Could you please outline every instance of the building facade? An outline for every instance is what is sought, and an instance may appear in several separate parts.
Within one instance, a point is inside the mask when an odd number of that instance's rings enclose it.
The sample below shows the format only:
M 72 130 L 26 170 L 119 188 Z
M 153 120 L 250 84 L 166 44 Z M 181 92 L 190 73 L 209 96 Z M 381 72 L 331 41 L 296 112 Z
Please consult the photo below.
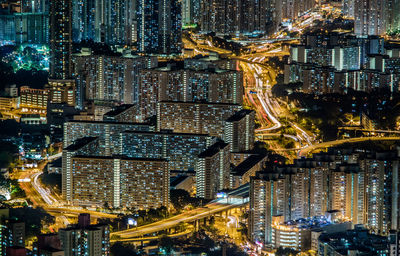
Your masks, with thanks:
M 229 104 L 203 103 L 181 102 L 159 102 L 157 110 L 157 120 L 158 130 L 163 129 L 170 129 L 177 133 L 183 133 L 206 134 L 218 137 L 223 138 L 225 126 L 225 121 L 241 109 L 241 105 Z
M 175 0 L 159 1 L 161 0 L 148 0 L 146 1 L 142 0 L 137 2 L 137 36 L 138 48 L 140 52 L 148 53 L 169 55 L 172 54 L 180 54 L 182 46 L 181 38 L 182 28 L 181 1 Z
M 230 171 L 230 145 L 226 143 L 221 142 L 217 142 L 210 147 L 204 151 L 197 157 L 197 161 L 195 166 L 196 178 L 196 196 L 199 197 L 209 199 L 215 199 L 217 196 L 217 192 L 230 187 L 229 177 Z
M 46 111 L 49 98 L 49 91 L 46 89 L 36 89 L 30 88 L 26 86 L 22 86 L 20 89 L 20 105 L 19 105 L 22 111 L 23 112 L 44 114 Z
M 169 131 L 151 132 L 128 132 L 121 132 L 121 141 L 124 141 L 120 146 L 120 154 L 130 157 L 143 158 L 160 158 L 168 160 L 170 170 L 183 171 L 193 171 L 195 167 L 196 157 L 214 143 L 215 139 L 211 136 L 199 134 L 173 133 Z
M 16 37 L 15 42 L 18 44 L 49 44 L 49 37 L 50 37 L 48 28 L 49 26 L 49 17 L 48 13 L 15 13 L 15 27 Z
M 230 143 L 232 152 L 238 152 L 247 151 L 252 149 L 254 144 L 255 130 L 255 112 L 251 110 L 244 109 L 235 113 L 235 114 L 230 117 L 225 121 L 224 134 L 223 138 L 225 142 Z
M 355 34 L 360 36 L 371 35 L 382 35 L 386 33 L 387 17 L 387 8 L 385 0 L 354 0 L 354 11 L 355 25 L 354 30 Z
M 64 147 L 71 145 L 79 139 L 85 137 L 99 137 L 101 148 L 101 150 L 97 153 L 102 154 L 109 156 L 114 154 L 118 154 L 120 145 L 120 133 L 126 131 L 154 131 L 155 127 L 151 124 L 133 123 L 107 122 L 85 121 L 69 121 L 64 124 L 64 140 L 63 138 Z
M 397 192 L 400 184 L 398 177 L 399 167 L 398 169 L 399 159 L 396 151 L 373 152 L 366 150 L 333 150 L 327 153 L 314 154 L 312 159 L 297 160 L 293 165 L 282 165 L 268 168 L 251 179 L 250 188 L 250 209 L 249 234 L 253 241 L 261 241 L 265 244 L 271 242 L 272 216 L 281 215 L 284 222 L 324 215 L 328 211 L 335 211 L 341 220 L 351 221 L 355 224 L 362 224 L 374 234 L 388 235 L 391 230 L 397 230 L 399 223 Z
M 139 107 L 141 115 L 141 119 L 143 120 L 156 114 L 158 101 L 164 101 L 196 102 L 200 101 L 214 103 L 218 103 L 241 104 L 243 93 L 243 76 L 241 72 L 228 70 L 199 70 L 181 69 L 171 66 L 166 67 L 146 70 L 142 70 L 140 76 L 139 99 Z
M 71 60 L 72 54 L 72 1 L 64 0 L 50 1 L 50 70 L 49 77 L 53 79 L 70 79 L 72 75 L 72 64 Z
M 134 56 L 130 54 L 125 54 L 121 56 L 94 55 L 88 52 L 77 54 L 73 56 L 74 64 L 74 73 L 76 77 L 77 85 L 78 106 L 83 106 L 83 102 L 87 100 L 98 101 L 103 101 L 128 104 L 133 104 L 138 102 L 139 79 L 140 70 L 157 66 L 157 59 L 154 57 L 148 57 Z
M 168 206 L 169 202 L 169 171 L 167 161 L 160 159 L 139 159 L 131 158 L 83 156 L 77 155 L 71 158 L 71 174 L 72 180 L 70 181 L 72 194 L 70 203 L 73 205 L 86 206 L 96 206 L 101 207 L 105 205 L 117 208 L 129 208 L 142 209 L 157 208 L 161 206 Z
M 60 254 L 67 256 L 83 255 L 94 256 L 106 256 L 110 255 L 110 233 L 109 226 L 100 224 L 98 225 L 88 225 L 82 226 L 80 222 L 78 225 L 74 225 L 63 229 L 60 229 L 58 234 L 60 239 L 62 252 Z

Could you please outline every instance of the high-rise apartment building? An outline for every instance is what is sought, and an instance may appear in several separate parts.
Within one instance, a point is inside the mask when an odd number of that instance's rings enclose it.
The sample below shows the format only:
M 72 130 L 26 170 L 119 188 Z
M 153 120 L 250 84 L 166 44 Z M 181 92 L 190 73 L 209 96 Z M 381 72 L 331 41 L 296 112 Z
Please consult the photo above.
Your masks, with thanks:
M 250 203 L 249 226 L 248 232 L 249 236 L 252 241 L 258 241 L 264 243 L 272 243 L 273 232 L 272 228 L 274 216 L 286 216 L 289 211 L 289 207 L 287 198 L 290 193 L 290 187 L 284 176 L 280 176 L 279 173 L 271 173 L 267 174 L 257 173 L 258 174 L 250 179 Z
M 195 167 L 196 177 L 196 196 L 199 197 L 209 199 L 215 199 L 217 195 L 217 192 L 230 187 L 229 177 L 230 171 L 230 155 L 229 144 L 222 142 L 217 142 L 208 148 L 199 155 L 197 159 Z
M 298 160 L 290 165 L 266 165 L 269 169 L 258 174 L 250 180 L 250 209 L 249 234 L 253 241 L 259 241 L 271 244 L 272 215 L 282 215 L 284 221 L 288 221 L 324 215 L 325 212 L 335 212 L 338 218 L 358 224 L 363 224 L 375 234 L 388 235 L 390 230 L 397 230 L 399 226 L 399 200 L 397 195 L 400 185 L 398 170 L 399 159 L 397 155 L 397 151 L 373 152 L 365 150 L 352 150 L 334 149 L 327 153 L 314 154 L 313 158 Z M 275 210 L 279 205 L 288 207 L 283 211 L 270 211 L 273 206 Z M 282 182 L 278 190 L 277 181 Z M 284 191 L 280 196 L 278 191 Z M 276 200 L 280 200 L 278 205 Z
M 72 75 L 72 61 L 71 63 L 72 52 L 72 1 L 64 0 L 51 0 L 50 4 L 50 72 L 49 76 L 53 79 L 70 79 Z
M 103 119 L 105 121 L 113 122 L 134 123 L 136 119 L 137 114 L 137 110 L 135 105 L 127 104 L 123 104 L 104 114 Z
M 270 0 L 266 1 L 244 0 L 233 1 L 213 0 L 202 1 L 201 10 L 201 30 L 205 33 L 214 32 L 218 34 L 227 34 L 231 35 L 248 34 L 263 34 L 277 30 L 282 21 L 293 20 L 305 12 L 311 9 L 315 6 L 315 0 Z
M 15 18 L 15 16 L 13 14 L 9 13 L 5 14 L 0 15 L 0 35 L 1 41 L 7 43 L 14 42 L 16 38 Z
M 0 16 L 0 40 L 6 43 L 25 44 L 48 44 L 50 36 L 49 25 L 49 14 L 40 12 L 34 13 L 16 12 L 12 13 L 11 12 L 7 13 L 2 13 Z
M 213 32 L 220 34 L 224 34 L 237 35 L 241 33 L 245 34 L 258 33 L 264 34 L 267 29 L 267 21 L 269 18 L 269 14 L 268 10 L 270 10 L 268 1 L 243 0 L 235 1 L 211 0 L 202 1 L 201 8 L 201 29 L 203 33 Z
M 163 129 L 170 129 L 177 133 L 185 133 L 206 134 L 218 137 L 223 138 L 225 126 L 225 120 L 232 116 L 241 109 L 241 105 L 217 103 L 203 103 L 181 102 L 159 102 L 157 112 L 157 122 L 158 130 Z
M 387 25 L 386 27 L 388 31 L 395 31 L 399 29 L 400 27 L 400 1 L 396 0 L 387 0 L 387 12 L 389 17 L 387 17 Z
M 140 78 L 139 97 L 139 107 L 142 120 L 143 120 L 156 114 L 157 106 L 157 102 L 162 101 L 170 101 L 193 102 L 201 101 L 213 103 L 220 103 L 241 104 L 243 93 L 243 76 L 241 72 L 230 70 L 221 70 L 217 69 L 207 70 L 200 70 L 180 69 L 169 66 L 167 67 L 145 70 L 141 70 Z
M 282 19 L 285 20 L 291 20 L 295 19 L 301 15 L 305 12 L 311 9 L 315 6 L 316 2 L 315 0 L 303 0 L 305 1 L 297 0 L 283 0 L 281 4 L 282 6 Z
M 99 137 L 100 144 L 101 150 L 97 153 L 102 154 L 109 156 L 114 154 L 118 154 L 120 145 L 120 133 L 124 131 L 154 131 L 155 129 L 154 125 L 141 123 L 123 123 L 110 121 L 106 122 L 86 121 L 69 121 L 64 124 L 64 140 L 63 138 L 64 147 L 68 147 L 74 143 L 79 139 L 85 137 Z
M 392 90 L 397 90 L 397 86 L 400 76 L 399 70 L 396 68 L 398 59 L 395 51 L 389 49 L 385 49 L 383 37 L 373 36 L 358 37 L 348 34 L 325 33 L 323 32 L 306 34 L 302 37 L 303 45 L 291 46 L 291 55 L 290 62 L 285 68 L 285 83 L 298 82 L 302 82 L 304 92 L 313 93 L 329 93 L 333 92 L 346 93 L 349 88 L 360 91 L 371 91 L 375 88 L 380 87 L 386 87 Z
M 110 1 L 98 0 L 81 0 L 73 2 L 73 38 L 74 42 L 79 42 L 83 40 L 91 40 L 98 42 L 106 43 L 112 45 L 130 45 L 131 43 L 129 34 L 130 30 L 129 26 L 131 26 L 134 1 L 128 1 L 114 0 Z
M 14 13 L 15 21 L 15 31 L 16 35 L 15 42 L 18 44 L 49 44 L 49 17 L 48 13 Z
M 100 42 L 102 42 L 113 45 L 116 44 L 123 45 L 127 43 L 126 32 L 125 34 L 126 27 L 125 23 L 128 22 L 127 11 L 129 10 L 125 4 L 132 1 L 117 0 L 102 0 L 96 1 L 95 20 L 95 38 L 100 38 Z
M 72 13 L 72 33 L 74 42 L 79 42 L 83 40 L 91 40 L 95 41 L 95 30 L 96 22 L 95 24 L 96 8 L 96 3 L 100 1 L 92 0 L 77 0 L 72 2 L 72 6 L 73 10 Z
M 66 228 L 59 230 L 59 236 L 61 243 L 61 247 L 63 251 L 61 255 L 70 256 L 84 255 L 91 256 L 110 256 L 110 233 L 109 226 L 105 224 L 89 225 L 83 225 L 83 223 L 79 223 L 76 225 L 72 225 Z
M 387 18 L 388 16 L 386 10 L 387 10 L 386 1 L 384 0 L 354 0 L 354 6 L 355 26 L 354 30 L 355 34 L 360 36 L 371 35 L 382 35 L 386 32 Z
M 188 25 L 199 24 L 201 13 L 200 15 L 201 9 L 201 1 L 199 0 L 183 0 L 182 3 L 182 24 L 184 25 Z
M 91 156 L 74 155 L 70 161 L 71 168 L 66 170 L 71 172 L 71 180 L 66 184 L 70 184 L 71 188 L 66 190 L 72 191 L 70 195 L 65 196 L 72 205 L 85 206 L 94 206 L 101 207 L 105 205 L 116 207 L 142 209 L 157 208 L 161 206 L 168 206 L 169 202 L 169 172 L 167 160 L 161 159 L 138 158 Z
M 224 141 L 231 144 L 231 152 L 240 152 L 250 150 L 253 148 L 254 141 L 255 119 L 255 111 L 245 109 L 237 112 L 226 120 L 225 119 L 224 135 L 223 137 Z
M 21 13 L 48 13 L 49 11 L 49 0 L 21 0 Z
M 294 172 L 290 177 L 290 183 L 292 184 L 290 192 L 291 197 L 290 204 L 290 219 L 295 220 L 302 218 L 305 216 L 309 216 L 310 212 L 310 201 L 308 200 L 309 196 L 309 190 L 311 186 L 309 176 L 309 168 L 294 168 Z
M 16 218 L 10 215 L 10 209 L 4 208 L 0 210 L 1 221 L 0 219 L 0 255 L 10 255 L 6 251 L 8 252 L 8 248 L 12 247 L 17 248 L 15 247 L 23 248 L 25 245 L 25 223 L 17 220 Z
M 173 54 L 180 54 L 182 45 L 181 38 L 182 29 L 181 6 L 181 1 L 175 0 L 163 0 L 165 1 L 157 0 L 141 0 L 137 2 L 137 32 L 138 48 L 140 52 L 159 54 L 164 54 L 168 55 Z
M 141 158 L 131 158 L 120 155 L 106 156 L 102 152 L 100 140 L 95 137 L 85 137 L 78 140 L 73 144 L 63 149 L 62 158 L 62 190 L 63 198 L 72 205 L 103 207 L 105 203 L 111 207 L 130 207 L 146 209 L 159 207 L 163 205 L 167 206 L 169 202 L 169 171 L 168 164 L 165 159 Z
M 237 10 L 240 12 L 240 32 L 245 34 L 248 33 L 258 33 L 262 34 L 267 32 L 267 28 L 269 16 L 272 10 L 270 10 L 271 6 L 267 6 L 271 3 L 267 1 L 243 0 L 241 0 L 241 8 Z
M 83 40 L 91 40 L 112 45 L 131 45 L 132 41 L 132 24 L 134 20 L 134 11 L 135 1 L 111 0 L 78 0 L 72 2 L 73 13 L 72 30 L 74 42 L 79 42 Z
M 366 201 L 366 226 L 377 234 L 387 235 L 390 230 L 397 230 L 399 227 L 399 199 L 397 195 L 399 187 L 399 178 L 398 174 L 399 170 L 399 159 L 395 156 L 377 154 L 377 157 L 366 157 L 363 161 L 363 168 L 366 172 L 365 183 L 366 191 L 365 195 Z
M 246 158 L 241 161 L 236 161 L 239 159 L 235 159 L 232 161 L 238 165 L 233 165 L 230 173 L 231 179 L 230 189 L 235 189 L 250 182 L 251 177 L 255 176 L 257 172 L 261 171 L 265 168 L 265 164 L 268 157 L 264 154 L 255 154 L 245 153 L 244 155 Z M 231 156 L 236 153 L 231 152 Z
M 355 0 L 342 0 L 342 12 L 345 16 L 350 18 L 354 18 L 355 14 L 355 9 L 354 11 L 355 5 Z
M 365 173 L 360 171 L 360 168 L 358 164 L 344 164 L 337 167 L 329 176 L 329 190 L 328 194 L 331 195 L 329 202 L 328 208 L 332 210 L 337 210 L 345 217 L 352 220 L 355 223 L 365 223 L 365 212 L 362 210 L 366 208 L 364 190 L 365 186 Z
M 47 86 L 49 90 L 49 100 L 51 103 L 62 104 L 67 104 L 70 106 L 75 106 L 76 102 L 75 97 L 75 80 L 72 79 L 72 59 L 71 61 L 72 53 L 72 1 L 64 0 L 51 0 L 50 5 L 49 21 L 50 27 L 50 63 L 49 82 Z
M 218 54 L 214 53 L 210 53 L 210 55 L 206 56 L 198 55 L 192 58 L 186 58 L 184 61 L 184 68 L 186 69 L 197 70 L 206 70 L 211 68 L 225 70 L 232 70 L 239 71 L 240 69 L 239 65 L 239 61 L 235 59 L 228 59 L 220 58 Z
M 92 54 L 88 51 L 79 54 L 75 54 L 73 58 L 74 62 L 74 73 L 77 83 L 78 106 L 83 106 L 83 101 L 88 100 L 114 102 L 118 104 L 133 104 L 138 102 L 139 76 L 141 70 L 147 68 L 154 68 L 157 64 L 157 57 L 152 57 L 136 56 L 129 54 L 125 54 L 122 56 L 98 55 Z
M 63 199 L 70 202 L 72 201 L 73 186 L 72 179 L 73 179 L 72 172 L 72 158 L 76 155 L 94 155 L 98 154 L 100 145 L 98 141 L 99 141 L 97 137 L 85 137 L 75 141 L 72 145 L 64 146 L 62 153 L 62 191 Z M 103 153 L 99 155 L 104 155 Z
M 132 132 L 129 131 L 121 133 L 121 140 L 123 143 L 119 146 L 121 147 L 120 154 L 125 156 L 137 158 L 159 158 L 168 160 L 168 163 L 170 170 L 184 171 L 193 171 L 195 167 L 196 157 L 214 143 L 215 139 L 208 135 L 196 134 L 174 133 L 169 131 L 153 132 Z

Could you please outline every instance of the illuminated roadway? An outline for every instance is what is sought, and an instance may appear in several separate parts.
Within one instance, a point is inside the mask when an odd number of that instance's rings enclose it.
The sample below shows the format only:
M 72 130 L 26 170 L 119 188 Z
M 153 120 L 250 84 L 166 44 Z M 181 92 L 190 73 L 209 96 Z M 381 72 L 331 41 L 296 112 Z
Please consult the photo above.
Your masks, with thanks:
M 400 140 L 400 137 L 361 137 L 357 138 L 354 138 L 344 139 L 326 142 L 321 143 L 312 145 L 304 148 L 300 150 L 299 155 L 299 156 L 304 157 L 316 150 L 319 149 L 327 148 L 347 143 L 353 143 L 369 141 L 383 141 Z
M 221 212 L 222 212 L 238 207 L 247 203 L 248 202 L 241 199 L 232 199 L 228 205 L 225 198 L 209 204 L 204 207 L 195 209 L 175 216 L 170 218 L 135 228 L 128 229 L 123 231 L 115 232 L 111 233 L 112 236 L 115 235 L 113 239 L 120 240 L 142 236 L 147 234 L 151 234 L 174 227 L 182 223 L 188 223 L 197 221 Z
M 141 237 L 126 238 L 124 239 L 111 239 L 110 241 L 111 243 L 116 242 L 135 242 L 150 241 L 157 240 L 161 237 L 164 235 L 162 235 L 160 236 Z M 179 233 L 173 234 L 168 235 L 168 237 L 175 238 L 187 235 L 192 233 L 194 230 L 193 228 L 189 228 L 184 231 Z
M 283 126 L 279 120 L 280 105 L 271 97 L 271 87 L 275 82 L 276 72 L 271 68 L 264 64 L 256 64 L 263 62 L 269 55 L 274 56 L 288 55 L 289 54 L 281 49 L 276 48 L 262 54 L 258 53 L 255 55 L 236 58 L 242 60 L 241 67 L 248 76 L 252 76 L 254 81 L 253 86 L 247 86 L 245 96 L 254 106 L 258 115 L 262 117 L 262 128 L 256 131 L 262 136 L 274 136 L 270 131 L 277 130 Z M 226 211 L 230 209 L 235 208 L 243 204 L 240 200 L 238 203 L 224 204 L 217 202 L 211 203 L 205 207 L 192 210 L 170 218 L 146 225 L 112 233 L 113 240 L 123 241 L 134 240 L 140 240 L 142 236 L 156 233 L 160 231 L 169 229 L 182 223 L 194 222 L 212 215 L 216 213 Z M 283 135 L 289 137 L 297 141 L 302 141 L 306 146 L 300 149 L 299 155 L 303 156 L 316 149 L 333 146 L 348 142 L 358 142 L 370 140 L 387 140 L 400 139 L 400 137 L 384 138 L 359 138 L 327 142 L 313 145 L 316 135 L 310 134 L 293 122 L 289 122 L 290 126 L 297 131 L 297 136 L 289 135 Z M 201 44 L 197 43 L 194 48 L 199 48 L 200 51 L 207 50 L 222 53 L 229 53 L 211 45 L 213 44 L 206 39 L 206 44 Z M 303 26 L 307 26 L 318 16 L 313 14 L 311 18 L 307 18 L 301 21 L 298 30 L 296 27 L 295 31 L 301 31 Z M 252 94 L 256 94 L 256 98 L 252 98 Z M 269 125 L 266 124 L 270 121 Z
M 62 152 L 61 152 L 59 153 L 58 153 L 54 155 L 48 157 L 47 159 L 48 161 L 52 161 L 56 159 L 61 157 L 62 156 Z
M 45 189 L 41 183 L 39 178 L 46 163 L 47 162 L 41 162 L 37 168 L 29 169 L 18 173 L 18 177 L 19 183 L 21 187 L 25 192 L 30 201 L 32 202 L 33 206 L 37 206 L 42 208 L 55 217 L 60 218 L 56 220 L 59 228 L 64 227 L 70 223 L 65 216 L 68 214 L 72 217 L 76 217 L 81 213 L 88 213 L 95 218 L 116 218 L 117 215 L 83 209 L 77 207 L 63 206 L 61 202 L 55 198 L 58 196 L 51 194 L 49 189 Z
M 274 136 L 272 132 L 282 127 L 279 117 L 282 113 L 279 105 L 276 100 L 272 98 L 271 91 L 271 87 L 275 83 L 276 71 L 268 65 L 263 62 L 272 56 L 285 56 L 290 53 L 283 49 L 281 40 L 286 40 L 282 37 L 282 32 L 275 34 L 275 42 L 257 46 L 251 46 L 263 51 L 268 45 L 268 50 L 262 53 L 258 52 L 240 57 L 231 56 L 240 60 L 245 64 L 240 67 L 246 66 L 244 70 L 248 75 L 253 77 L 255 88 L 255 98 L 252 97 L 250 86 L 246 89 L 246 95 L 254 104 L 258 115 L 264 117 L 261 129 L 257 129 L 257 134 L 261 136 Z M 20 177 L 23 179 L 30 179 L 30 182 L 21 182 L 21 186 L 34 204 L 43 208 L 52 214 L 64 216 L 67 214 L 89 213 L 96 217 L 115 218 L 116 215 L 76 208 L 62 205 L 55 197 L 51 195 L 49 190 L 43 188 L 39 181 L 39 177 L 42 173 L 41 169 L 35 169 L 33 173 L 30 172 Z M 226 204 L 219 202 L 214 202 L 205 207 L 186 212 L 171 218 L 140 227 L 119 232 L 111 233 L 118 236 L 122 239 L 127 239 L 152 233 L 170 228 L 185 222 L 192 222 L 207 217 L 216 213 L 221 212 L 240 206 L 244 202 L 236 202 L 230 204 Z M 400 137 L 376 137 L 358 138 L 328 142 L 312 145 L 315 139 L 315 135 L 311 135 L 293 122 L 289 122 L 290 126 L 296 130 L 297 134 L 296 136 L 284 134 L 284 136 L 300 142 L 304 147 L 300 149 L 299 155 L 304 156 L 316 149 L 334 146 L 348 142 L 358 142 L 372 140 L 400 140 Z M 225 50 L 214 46 L 211 41 L 205 39 L 203 43 L 193 43 L 187 38 L 184 43 L 188 42 L 194 45 L 194 49 L 200 52 L 205 51 L 211 51 L 225 54 L 232 55 L 231 51 Z M 303 28 L 308 26 L 314 20 L 318 18 L 318 14 L 311 13 L 310 16 L 300 20 L 292 29 L 301 32 Z M 62 156 L 61 153 L 47 158 L 50 161 Z
M 252 90 L 256 93 L 258 102 L 252 101 L 253 104 L 259 116 L 262 116 L 272 122 L 272 126 L 265 126 L 263 122 L 261 128 L 256 130 L 256 135 L 261 136 L 269 136 L 273 137 L 272 131 L 275 131 L 283 127 L 277 116 L 282 115 L 281 107 L 272 96 L 271 91 L 271 85 L 276 84 L 275 78 L 277 74 L 272 68 L 267 65 L 244 63 L 241 66 L 244 72 L 253 77 L 254 83 Z M 296 130 L 297 134 L 296 136 L 284 134 L 285 137 L 294 139 L 295 141 L 300 142 L 302 146 L 311 146 L 315 140 L 315 134 L 311 135 L 296 124 L 290 121 L 288 121 L 291 127 Z M 252 98 L 251 93 L 247 93 L 248 97 Z M 280 133 L 276 133 L 275 136 L 280 136 Z

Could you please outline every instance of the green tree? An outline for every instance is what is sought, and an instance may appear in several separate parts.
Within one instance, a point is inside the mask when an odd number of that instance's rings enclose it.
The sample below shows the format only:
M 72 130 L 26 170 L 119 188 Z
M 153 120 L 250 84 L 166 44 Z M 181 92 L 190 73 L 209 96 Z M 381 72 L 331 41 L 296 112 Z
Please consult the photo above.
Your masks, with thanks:
M 162 235 L 159 240 L 158 246 L 163 249 L 166 253 L 168 255 L 170 255 L 172 251 L 173 247 L 173 240 L 169 237 L 166 235 Z
M 135 256 L 139 255 L 136 251 L 133 245 L 129 244 L 125 244 L 121 242 L 117 242 L 113 244 L 110 249 L 111 253 L 112 256 L 118 256 L 122 255 L 127 256 Z
M 180 189 L 170 190 L 170 198 L 171 202 L 176 210 L 182 210 L 186 205 L 190 203 L 190 194 L 185 190 Z
M 53 225 L 55 222 L 55 217 L 48 214 L 44 209 L 40 208 L 22 207 L 24 208 L 14 208 L 10 210 L 10 216 L 12 216 L 18 220 L 21 220 L 25 222 L 26 234 L 27 238 L 33 237 L 40 233 L 44 225 Z
M 294 256 L 298 254 L 299 252 L 291 248 L 287 248 L 279 247 L 276 252 L 275 255 L 278 256 Z

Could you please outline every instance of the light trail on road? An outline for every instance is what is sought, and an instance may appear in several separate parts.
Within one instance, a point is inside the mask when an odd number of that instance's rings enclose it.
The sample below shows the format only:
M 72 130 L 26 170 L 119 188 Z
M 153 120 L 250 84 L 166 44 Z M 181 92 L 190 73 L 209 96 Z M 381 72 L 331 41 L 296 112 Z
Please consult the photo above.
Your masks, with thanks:
M 41 195 L 43 199 L 48 205 L 52 205 L 54 204 L 58 205 L 59 203 L 51 194 L 49 190 L 42 187 L 38 179 L 40 178 L 38 177 L 44 173 L 42 172 L 38 172 L 30 176 L 33 178 L 33 182 L 32 184 L 36 191 Z
M 167 219 L 163 220 L 139 227 L 129 229 L 122 231 L 114 232 L 110 234 L 119 236 L 121 240 L 131 238 L 142 236 L 142 235 L 155 233 L 159 231 L 168 229 L 183 223 L 193 222 L 197 220 L 202 219 L 206 217 L 214 215 L 216 213 L 226 211 L 230 209 L 239 207 L 247 203 L 240 199 L 231 199 L 228 203 L 227 199 L 218 199 L 213 201 L 204 207 L 198 208 L 172 217 Z
M 270 109 L 269 109 L 264 101 L 264 99 L 259 95 L 261 94 L 257 93 L 257 96 L 260 102 L 261 103 L 264 110 L 271 122 L 275 124 L 274 125 L 273 127 L 263 129 L 262 131 L 269 131 L 278 129 L 282 127 L 282 125 L 273 115 L 270 111 Z

